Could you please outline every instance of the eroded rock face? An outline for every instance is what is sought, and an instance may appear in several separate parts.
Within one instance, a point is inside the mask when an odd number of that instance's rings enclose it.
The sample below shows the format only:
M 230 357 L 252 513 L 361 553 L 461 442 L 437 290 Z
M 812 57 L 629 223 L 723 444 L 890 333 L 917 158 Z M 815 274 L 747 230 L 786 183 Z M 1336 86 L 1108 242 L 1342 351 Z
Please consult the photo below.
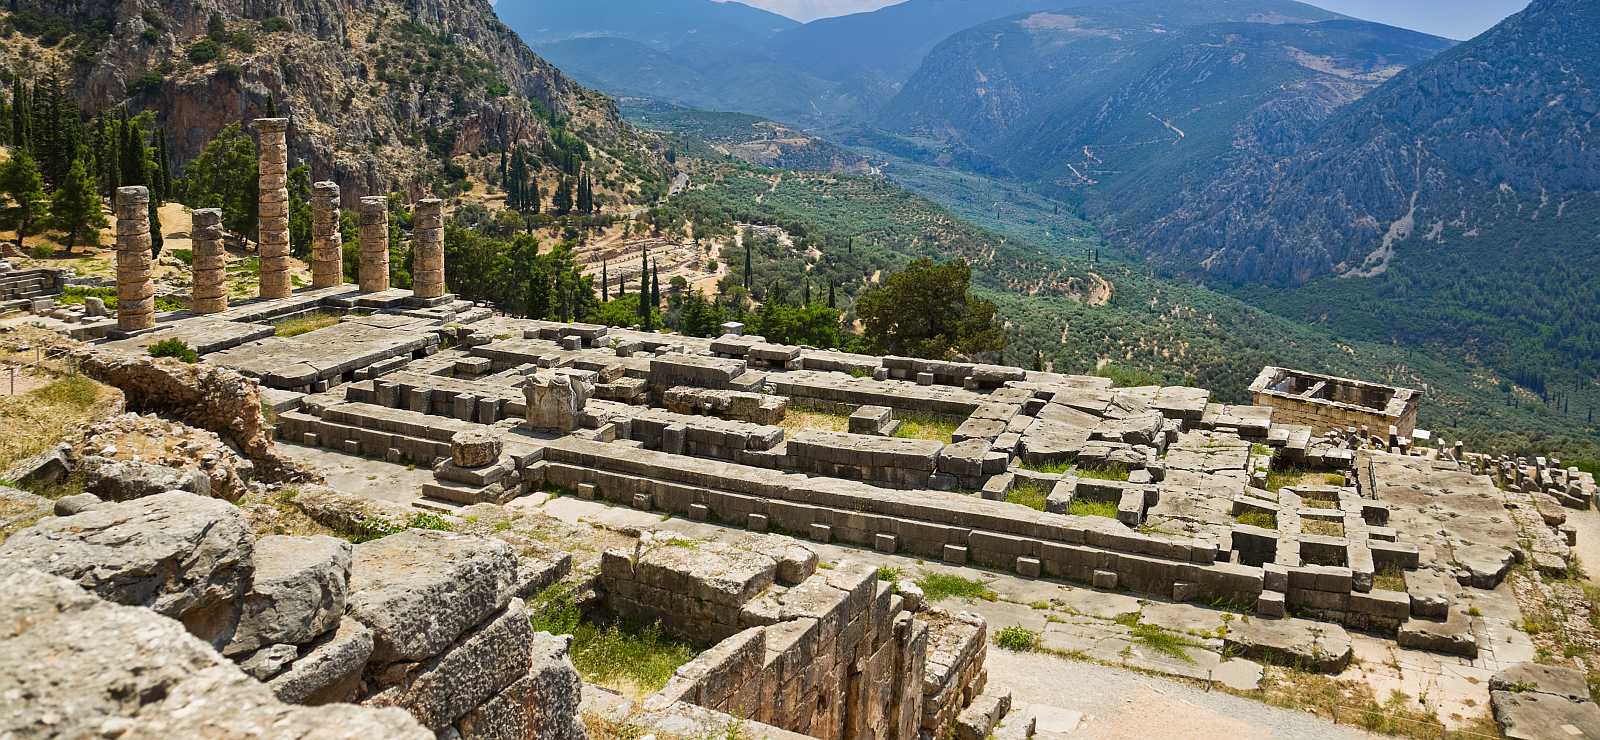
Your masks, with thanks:
M 538 372 L 528 378 L 524 388 L 528 426 L 538 429 L 552 429 L 567 433 L 578 428 L 581 414 L 594 389 L 593 383 L 567 374 Z
M 0 544 L 0 561 L 23 567 L 30 567 L 69 579 L 85 589 L 117 604 L 146 607 L 184 623 L 191 633 L 217 646 L 227 643 L 238 621 L 240 605 L 253 577 L 253 539 L 239 510 L 226 502 L 182 492 L 169 492 L 131 502 L 105 504 L 72 516 L 46 519 Z
M 208 497 L 211 493 L 210 479 L 196 471 L 186 471 L 148 462 L 116 460 L 92 455 L 81 462 L 80 469 L 85 477 L 85 491 L 107 501 L 130 501 L 169 491 L 179 490 Z
M 362 673 L 373 647 L 372 632 L 354 619 L 343 618 L 336 629 L 301 650 L 302 655 L 283 671 L 268 681 L 269 687 L 280 700 L 291 703 L 313 705 L 354 700 L 358 690 Z
M 255 575 L 252 588 L 245 597 L 241 619 L 232 641 L 223 651 L 227 656 L 241 655 L 275 643 L 304 644 L 338 625 L 345 611 L 353 548 L 348 542 L 330 537 L 269 536 L 258 540 L 255 549 Z
M 312 709 L 280 703 L 268 690 L 184 630 L 183 626 L 145 609 L 116 605 L 95 597 L 68 580 L 5 563 L 0 570 L 0 652 L 0 696 L 5 696 L 5 711 L 0 712 L 0 736 L 101 737 L 144 738 L 210 737 L 433 738 L 403 711 L 370 709 L 344 705 Z
M 375 645 L 372 661 L 376 666 L 396 661 L 420 661 L 442 653 L 464 633 L 504 607 L 510 600 L 517 576 L 516 559 L 509 545 L 503 542 L 432 530 L 412 530 L 355 546 L 347 613 L 373 631 Z
M 378 680 L 391 686 L 364 702 L 370 706 L 397 706 L 405 709 L 433 731 L 440 732 L 527 674 L 531 657 L 531 626 L 528 613 L 520 599 L 514 599 L 493 620 L 467 633 L 440 656 L 421 663 L 399 662 L 377 676 Z

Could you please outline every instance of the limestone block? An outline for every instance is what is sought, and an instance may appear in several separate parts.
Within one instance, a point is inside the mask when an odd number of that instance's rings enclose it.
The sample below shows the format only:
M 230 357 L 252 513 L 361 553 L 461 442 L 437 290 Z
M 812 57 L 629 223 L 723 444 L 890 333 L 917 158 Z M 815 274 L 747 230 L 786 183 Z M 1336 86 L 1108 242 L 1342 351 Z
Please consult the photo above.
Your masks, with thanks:
M 578 377 L 554 372 L 540 371 L 528 377 L 524 390 L 528 426 L 538 429 L 552 429 L 568 432 L 578 428 L 584 408 L 593 392 L 593 383 Z
M 429 530 L 412 530 L 355 546 L 347 613 L 374 631 L 374 663 L 385 663 L 398 660 L 419 661 L 439 654 L 466 631 L 509 603 L 516 578 L 516 559 L 509 545 L 499 541 Z
M 1273 620 L 1265 619 L 1237 620 L 1231 624 L 1224 645 L 1225 649 L 1245 658 L 1317 672 L 1337 674 L 1348 666 L 1353 654 L 1349 634 L 1338 625 L 1291 618 Z
M 464 635 L 439 656 L 420 663 L 400 663 L 378 674 L 378 681 L 388 686 L 364 702 L 367 706 L 394 706 L 404 708 L 424 725 L 438 733 L 526 674 L 531 660 L 531 622 L 521 599 L 511 599 L 507 607 L 490 620 Z
M 287 669 L 270 680 L 267 685 L 280 700 L 291 703 L 312 705 L 352 701 L 358 690 L 361 676 L 373 649 L 372 631 L 356 620 L 347 617 L 340 620 L 336 629 L 323 635 L 303 650 L 303 655 L 294 661 Z
M 223 651 L 225 655 L 240 655 L 274 643 L 303 644 L 337 626 L 344 614 L 353 549 L 348 542 L 327 536 L 310 537 L 268 536 L 257 541 L 255 549 L 256 572 L 250 592 L 246 595 L 240 622 L 231 642 Z
M 503 441 L 499 436 L 476 430 L 457 432 L 451 439 L 452 462 L 462 468 L 477 468 L 490 465 L 499 459 L 503 451 Z
M 218 645 L 227 640 L 238 620 L 240 604 L 253 576 L 253 539 L 239 509 L 223 501 L 172 491 L 126 503 L 108 503 L 69 517 L 46 519 L 0 543 L 0 562 L 30 567 L 72 580 L 103 598 L 121 604 L 147 607 L 183 623 L 195 636 Z

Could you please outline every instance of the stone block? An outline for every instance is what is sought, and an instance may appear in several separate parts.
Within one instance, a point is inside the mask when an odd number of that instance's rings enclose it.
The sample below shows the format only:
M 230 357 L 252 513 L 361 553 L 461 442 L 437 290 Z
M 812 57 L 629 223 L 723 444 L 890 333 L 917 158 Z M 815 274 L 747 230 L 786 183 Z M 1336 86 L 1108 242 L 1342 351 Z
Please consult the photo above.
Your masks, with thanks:
M 829 525 L 821 523 L 811 523 L 808 533 L 810 540 L 825 544 L 832 541 L 833 535 L 833 528 Z
M 440 654 L 466 631 L 502 609 L 510 600 L 516 577 L 516 558 L 509 545 L 500 541 L 430 530 L 411 530 L 355 546 L 347 613 L 373 631 L 375 645 L 372 661 L 381 664 L 396 661 L 419 661 Z
M 1287 612 L 1284 593 L 1275 591 L 1263 591 L 1257 598 L 1255 610 L 1256 614 L 1263 617 L 1278 618 L 1284 617 Z
M 1092 576 L 1092 584 L 1094 588 L 1102 590 L 1115 590 L 1118 585 L 1118 573 L 1106 570 L 1095 570 Z
M 703 522 L 707 521 L 710 517 L 710 508 L 704 504 L 696 503 L 689 506 L 689 517 L 692 521 Z
M 944 544 L 942 558 L 944 562 L 960 565 L 968 563 L 968 548 L 964 546 L 951 544 Z
M 1027 556 L 1018 556 L 1016 559 L 1016 572 L 1021 576 L 1033 578 L 1039 577 L 1041 570 L 1041 562 L 1039 558 Z
M 898 551 L 898 540 L 897 536 L 891 533 L 878 533 L 874 535 L 874 547 L 877 551 L 892 554 Z
M 766 514 L 758 513 L 751 513 L 747 515 L 747 528 L 758 532 L 767 532 L 769 528 L 769 521 Z

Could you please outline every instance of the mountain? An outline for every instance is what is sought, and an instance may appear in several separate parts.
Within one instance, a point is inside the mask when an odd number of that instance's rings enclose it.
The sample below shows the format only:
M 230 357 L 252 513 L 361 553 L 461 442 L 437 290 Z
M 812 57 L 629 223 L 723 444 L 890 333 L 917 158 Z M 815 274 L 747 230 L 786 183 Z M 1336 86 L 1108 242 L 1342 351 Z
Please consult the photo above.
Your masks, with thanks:
M 589 151 L 596 174 L 611 175 L 617 191 L 635 191 L 661 176 L 662 162 L 650 143 L 622 120 L 612 101 L 577 84 L 535 54 L 498 19 L 487 0 L 290 0 L 268 5 L 196 4 L 180 0 L 147 0 L 137 3 L 97 0 L 68 4 L 38 0 L 17 0 L 8 21 L 20 31 L 0 46 L 0 62 L 15 69 L 37 68 L 43 59 L 62 64 L 82 107 L 93 112 L 126 104 L 134 112 L 153 110 L 179 169 L 225 126 L 263 116 L 270 102 L 291 118 L 290 159 L 309 164 L 313 178 L 340 180 L 346 198 L 399 189 L 418 191 L 444 171 L 446 161 L 458 155 L 502 151 L 518 142 L 571 150 L 580 141 Z
M 1386 270 L 1406 240 L 1471 239 L 1501 224 L 1557 220 L 1587 210 L 1573 207 L 1592 202 L 1600 188 L 1600 150 L 1593 124 L 1600 107 L 1600 5 L 1588 0 L 1536 0 L 1528 8 L 1479 37 L 1406 72 L 1336 114 L 1292 149 L 1234 161 L 1211 181 L 1184 189 L 1171 210 L 1145 222 L 1128 224 L 1121 235 L 1176 265 L 1196 265 L 1212 274 L 1234 280 L 1293 283 L 1328 274 L 1376 276 Z M 1558 264 L 1568 245 L 1522 243 L 1518 245 L 1522 262 L 1541 266 Z M 1573 223 L 1570 234 L 1576 240 L 1594 232 L 1591 223 Z
M 538 45 L 577 38 L 606 36 L 632 40 L 662 51 L 677 49 L 737 48 L 799 26 L 798 22 L 773 13 L 736 2 L 716 2 L 712 0 L 507 0 L 495 6 L 500 18 L 531 44 Z
M 798 171 L 863 174 L 872 172 L 872 167 L 864 157 L 852 151 L 779 123 L 747 114 L 699 111 L 646 99 L 634 100 L 622 99 L 623 113 L 629 120 L 642 128 L 674 137 L 684 148 L 705 159 L 729 157 L 757 166 Z

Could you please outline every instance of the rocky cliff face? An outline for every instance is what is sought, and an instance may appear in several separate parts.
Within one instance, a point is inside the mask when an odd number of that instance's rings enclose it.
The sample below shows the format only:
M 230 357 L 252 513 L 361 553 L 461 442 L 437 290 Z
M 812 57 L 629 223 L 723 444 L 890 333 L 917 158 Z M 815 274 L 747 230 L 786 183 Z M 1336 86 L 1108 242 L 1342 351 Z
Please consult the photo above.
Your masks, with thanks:
M 1600 153 L 1593 124 L 1600 102 L 1595 83 L 1600 76 L 1600 6 L 1589 0 L 1535 0 L 1529 8 L 1487 33 L 1405 73 L 1337 113 L 1286 154 L 1267 152 L 1238 160 L 1209 181 L 1182 194 L 1178 206 L 1150 223 L 1129 226 L 1122 236 L 1158 257 L 1234 280 L 1292 283 L 1331 273 L 1359 276 L 1381 274 L 1401 243 L 1414 238 L 1431 239 L 1446 231 L 1471 235 L 1517 219 L 1562 219 L 1600 192 Z M 1520 244 L 1528 256 L 1556 245 Z
M 127 102 L 133 110 L 155 110 L 168 134 L 173 158 L 181 167 L 222 127 L 264 115 L 269 98 L 291 120 L 291 159 L 310 164 L 313 178 L 341 181 L 346 199 L 389 190 L 419 190 L 426 176 L 452 155 L 505 149 L 518 141 L 537 145 L 551 138 L 555 121 L 598 151 L 595 168 L 625 179 L 660 167 L 648 143 L 623 123 L 610 99 L 577 85 L 530 50 L 498 20 L 487 0 L 426 0 L 404 3 L 387 0 L 113 0 L 20 0 L 17 11 L 65 20 L 83 33 L 68 42 L 78 93 L 86 109 L 99 110 Z

